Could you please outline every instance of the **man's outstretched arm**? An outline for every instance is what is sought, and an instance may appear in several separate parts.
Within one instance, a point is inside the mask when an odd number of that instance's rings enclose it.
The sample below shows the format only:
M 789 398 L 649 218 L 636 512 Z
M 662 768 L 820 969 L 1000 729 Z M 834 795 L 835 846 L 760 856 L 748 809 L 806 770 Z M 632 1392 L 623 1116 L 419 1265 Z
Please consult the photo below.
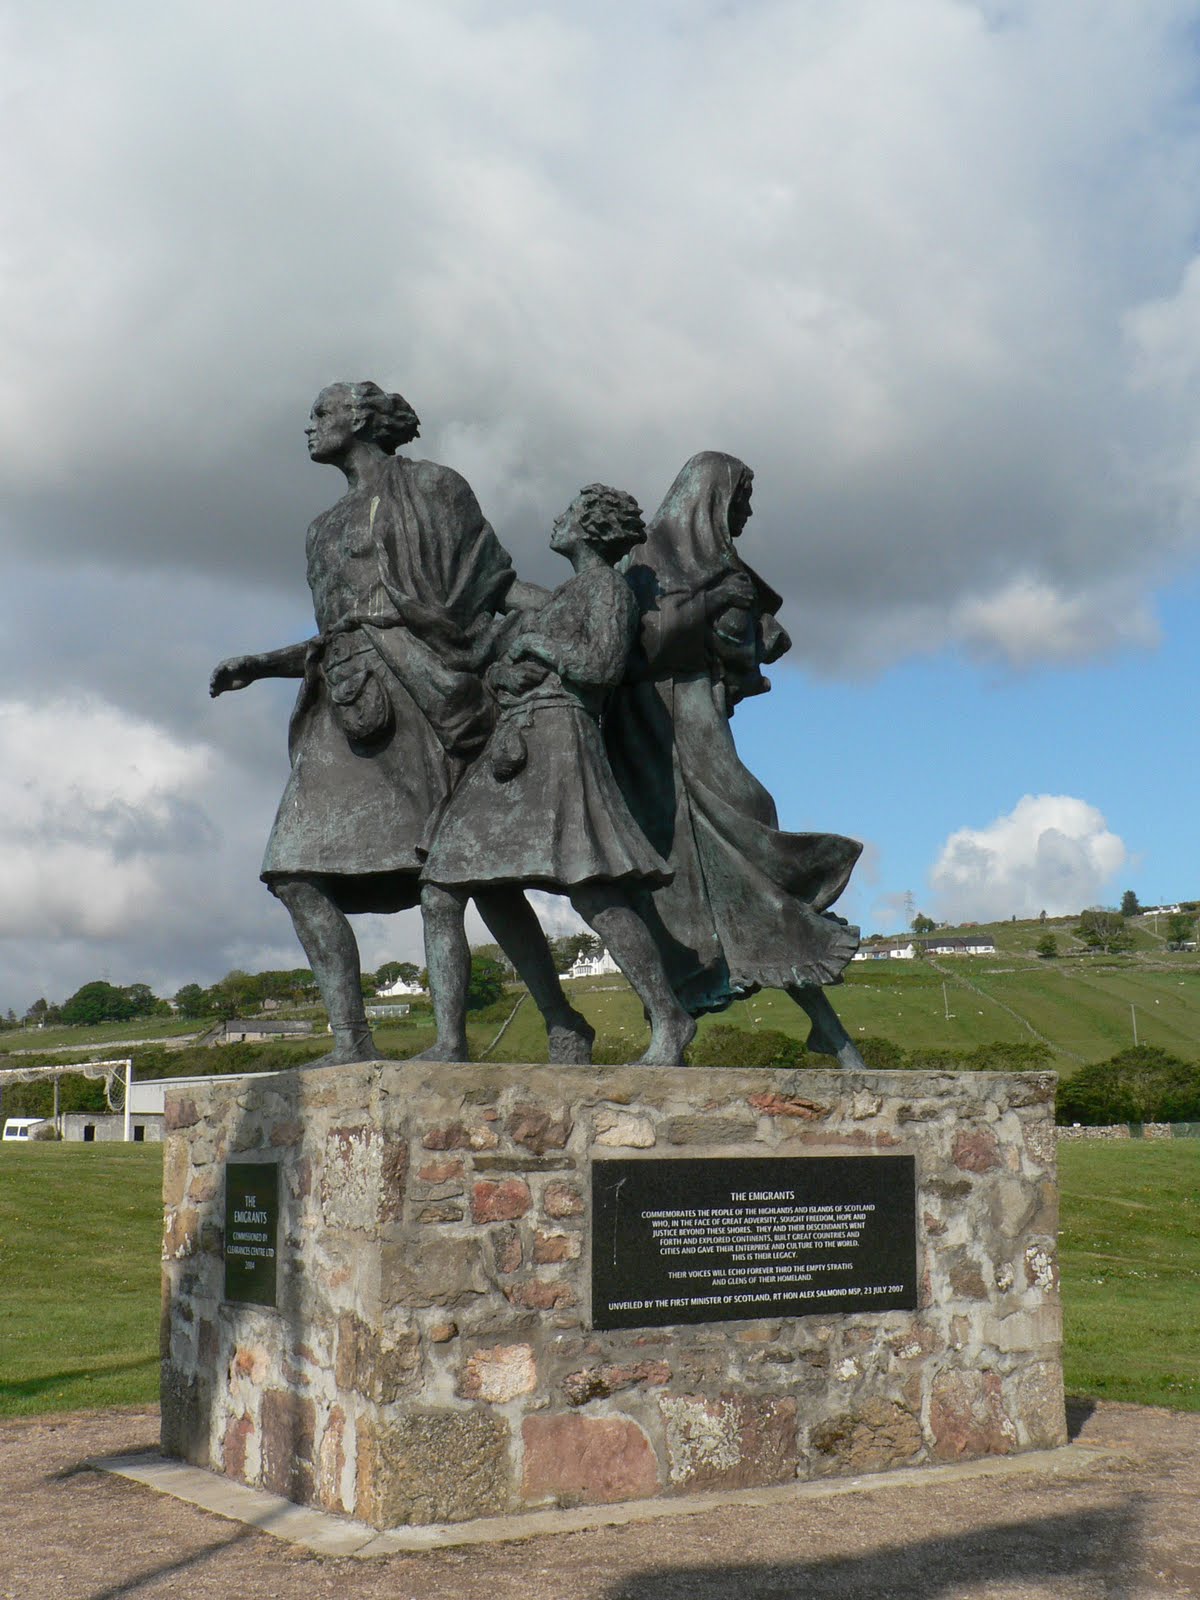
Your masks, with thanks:
M 210 696 L 216 697 L 225 692 L 241 689 L 262 678 L 303 678 L 310 652 L 319 642 L 315 640 L 307 640 L 272 651 L 231 657 L 224 660 L 215 668 L 211 676 L 209 688 Z

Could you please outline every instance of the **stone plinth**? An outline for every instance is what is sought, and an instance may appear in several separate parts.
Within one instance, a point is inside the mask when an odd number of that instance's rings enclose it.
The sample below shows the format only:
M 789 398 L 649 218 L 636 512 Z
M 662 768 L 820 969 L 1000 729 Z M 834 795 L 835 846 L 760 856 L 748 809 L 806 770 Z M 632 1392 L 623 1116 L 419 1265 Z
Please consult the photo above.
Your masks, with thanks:
M 1057 1446 L 1065 1441 L 1056 1260 L 1057 1199 L 1052 1075 L 372 1064 L 223 1082 L 168 1099 L 164 1179 L 163 1441 L 167 1453 L 379 1527 L 787 1481 Z M 806 1316 L 597 1332 L 589 1326 L 591 1161 L 639 1152 L 655 1157 L 912 1154 L 916 1160 L 919 1305 L 915 1311 Z M 280 1212 L 277 1309 L 223 1302 L 224 1172 L 228 1161 L 277 1162 Z

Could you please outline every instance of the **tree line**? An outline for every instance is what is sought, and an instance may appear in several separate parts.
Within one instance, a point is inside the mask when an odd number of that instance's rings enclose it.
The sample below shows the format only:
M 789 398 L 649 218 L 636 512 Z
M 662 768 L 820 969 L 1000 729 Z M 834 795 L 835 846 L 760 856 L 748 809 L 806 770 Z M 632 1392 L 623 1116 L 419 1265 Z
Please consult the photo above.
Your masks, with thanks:
M 143 982 L 120 986 L 101 979 L 88 981 L 61 1003 L 50 1003 L 44 996 L 34 1001 L 24 1013 L 23 1023 L 36 1026 L 64 1024 L 93 1026 L 101 1023 L 133 1021 L 176 1013 L 188 1020 L 226 1020 L 262 1009 L 265 1005 L 302 1006 L 319 1002 L 319 992 L 310 968 L 274 969 L 253 973 L 236 968 L 208 987 L 194 982 L 183 985 L 169 1001 L 158 996 Z M 499 1001 L 514 971 L 497 946 L 485 943 L 472 949 L 471 1009 L 480 1009 Z M 399 980 L 427 987 L 427 972 L 413 962 L 387 961 L 373 972 L 362 972 L 363 996 L 373 997 Z M 578 957 L 599 955 L 603 947 L 595 934 L 581 933 L 549 940 L 557 971 L 566 972 Z M 11 1009 L 0 1025 L 17 1028 L 22 1022 Z

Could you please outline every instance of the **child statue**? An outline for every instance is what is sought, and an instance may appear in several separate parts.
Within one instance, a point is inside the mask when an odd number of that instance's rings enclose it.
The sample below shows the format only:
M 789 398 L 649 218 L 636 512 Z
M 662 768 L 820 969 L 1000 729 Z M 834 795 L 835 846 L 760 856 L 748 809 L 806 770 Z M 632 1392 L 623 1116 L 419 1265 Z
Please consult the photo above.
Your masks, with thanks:
M 574 573 L 537 612 L 528 615 L 487 677 L 498 704 L 498 719 L 488 744 L 450 798 L 428 848 L 422 881 L 460 903 L 479 890 L 505 884 L 562 892 L 600 937 L 642 1001 L 652 1030 L 642 1064 L 679 1065 L 696 1026 L 671 989 L 659 949 L 636 906 L 654 889 L 670 881 L 672 871 L 649 843 L 628 808 L 610 768 L 599 726 L 608 695 L 621 681 L 640 626 L 639 608 L 631 588 L 613 567 L 646 536 L 640 510 L 631 495 L 602 485 L 584 487 L 554 524 L 550 547 L 570 560 Z M 431 987 L 440 980 L 431 967 Z

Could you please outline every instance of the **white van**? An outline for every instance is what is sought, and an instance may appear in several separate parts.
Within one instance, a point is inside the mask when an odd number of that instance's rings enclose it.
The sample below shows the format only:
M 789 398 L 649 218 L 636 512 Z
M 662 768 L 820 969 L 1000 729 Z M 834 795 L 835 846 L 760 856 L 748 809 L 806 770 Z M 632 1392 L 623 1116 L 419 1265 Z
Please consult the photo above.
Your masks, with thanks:
M 30 1139 L 33 1135 L 33 1131 L 49 1119 L 39 1117 L 12 1117 L 5 1121 L 0 1139 L 5 1142 Z

